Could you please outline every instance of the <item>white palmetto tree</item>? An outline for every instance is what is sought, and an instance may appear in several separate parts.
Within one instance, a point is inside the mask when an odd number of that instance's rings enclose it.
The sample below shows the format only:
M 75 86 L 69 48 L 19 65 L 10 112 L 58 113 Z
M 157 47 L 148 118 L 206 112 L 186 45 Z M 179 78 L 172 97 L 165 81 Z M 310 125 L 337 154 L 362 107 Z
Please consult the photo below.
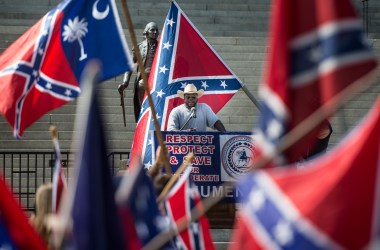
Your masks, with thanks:
M 78 17 L 75 17 L 74 20 L 68 19 L 68 24 L 64 26 L 64 30 L 62 34 L 63 38 L 63 41 L 73 42 L 77 40 L 78 40 L 81 50 L 81 55 L 79 59 L 81 61 L 87 58 L 87 54 L 84 51 L 84 47 L 83 43 L 81 39 L 85 36 L 88 31 L 87 27 L 88 23 L 86 21 L 84 17 L 80 22 Z

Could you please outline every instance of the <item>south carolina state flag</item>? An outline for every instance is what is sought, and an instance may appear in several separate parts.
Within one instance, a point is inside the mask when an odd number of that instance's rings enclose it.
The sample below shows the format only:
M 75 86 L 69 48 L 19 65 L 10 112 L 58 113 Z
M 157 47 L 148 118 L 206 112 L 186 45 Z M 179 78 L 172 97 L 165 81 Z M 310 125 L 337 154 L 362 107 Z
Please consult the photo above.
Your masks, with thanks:
M 166 130 L 168 118 L 171 110 L 178 105 L 183 104 L 183 100 L 178 97 L 177 92 L 179 89 L 183 90 L 188 83 L 192 83 L 199 89 L 204 89 L 205 93 L 199 100 L 200 103 L 207 103 L 216 114 L 223 107 L 242 86 L 242 83 L 223 61 L 199 32 L 180 8 L 175 1 L 173 1 L 165 21 L 160 40 L 153 64 L 149 79 L 149 83 L 158 121 L 162 130 Z M 141 155 L 144 164 L 147 169 L 152 165 L 152 139 L 149 131 L 154 129 L 148 101 L 146 97 L 143 103 L 133 142 L 131 153 L 131 164 Z
M 300 169 L 295 167 L 265 170 L 260 170 L 248 175 L 239 181 L 238 187 L 242 196 L 240 200 L 242 205 L 238 217 L 235 234 L 233 240 L 232 249 L 263 249 L 379 249 L 380 239 L 380 114 L 380 98 L 378 98 L 376 105 L 360 124 L 335 148 L 326 154 L 308 162 L 308 166 Z
M 340 93 L 349 87 L 364 85 L 363 77 L 367 75 L 377 67 L 377 59 L 368 44 L 363 32 L 361 20 L 358 16 L 350 0 L 331 0 L 327 1 L 313 0 L 272 0 L 272 8 L 269 53 L 267 59 L 264 81 L 260 88 L 259 93 L 263 102 L 261 108 L 262 113 L 259 123 L 259 128 L 255 135 L 257 143 L 265 155 L 270 155 L 275 147 L 287 133 L 291 131 L 320 107 L 327 104 Z M 282 164 L 298 161 L 306 148 L 313 144 L 313 140 L 319 132 L 317 128 L 297 144 L 287 150 L 278 163 Z
M 17 138 L 21 137 L 25 129 L 46 113 L 73 100 L 80 94 L 81 88 L 79 82 L 80 76 L 88 60 L 95 58 L 102 62 L 102 74 L 99 81 L 107 79 L 130 70 L 132 65 L 127 44 L 125 40 L 114 0 L 69 0 L 63 2 L 48 13 L 9 47 L 0 57 L 0 91 L 2 95 L 0 102 L 0 111 L 13 128 L 14 134 Z

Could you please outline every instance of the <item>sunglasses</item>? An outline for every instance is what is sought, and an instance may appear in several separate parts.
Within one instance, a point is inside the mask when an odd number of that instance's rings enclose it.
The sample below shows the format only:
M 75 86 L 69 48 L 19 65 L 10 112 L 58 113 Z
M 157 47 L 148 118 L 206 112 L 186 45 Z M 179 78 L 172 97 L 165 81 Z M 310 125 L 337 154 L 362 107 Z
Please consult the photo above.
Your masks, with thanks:
M 186 99 L 197 99 L 197 96 L 185 96 Z

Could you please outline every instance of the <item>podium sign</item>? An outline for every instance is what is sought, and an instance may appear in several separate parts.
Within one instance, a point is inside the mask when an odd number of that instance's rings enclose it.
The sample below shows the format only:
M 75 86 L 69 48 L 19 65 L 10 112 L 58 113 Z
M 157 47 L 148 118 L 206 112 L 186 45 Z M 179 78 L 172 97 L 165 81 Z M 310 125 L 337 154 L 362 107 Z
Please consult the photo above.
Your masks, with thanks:
M 162 131 L 163 138 L 166 143 L 170 156 L 169 160 L 173 173 L 178 169 L 185 159 L 187 154 L 193 152 L 195 155 L 192 165 L 192 171 L 191 176 L 192 180 L 197 186 L 202 197 L 212 196 L 222 192 L 220 184 L 226 181 L 235 181 L 240 176 L 245 174 L 248 170 L 248 168 L 253 161 L 255 153 L 255 146 L 251 134 L 247 132 L 193 132 L 171 131 Z M 240 194 L 234 189 L 228 186 L 229 190 L 225 190 L 227 194 L 225 202 L 233 202 L 235 198 Z M 155 152 L 159 144 L 154 131 L 153 141 Z

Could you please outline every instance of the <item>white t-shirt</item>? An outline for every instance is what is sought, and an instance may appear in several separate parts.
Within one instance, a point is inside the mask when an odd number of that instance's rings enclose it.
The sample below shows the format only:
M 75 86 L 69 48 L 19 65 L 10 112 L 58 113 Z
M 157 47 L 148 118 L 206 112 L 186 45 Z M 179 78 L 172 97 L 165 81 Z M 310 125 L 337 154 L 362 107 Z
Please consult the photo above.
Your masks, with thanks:
M 214 123 L 220 119 L 216 115 L 208 105 L 204 103 L 196 103 L 196 118 L 192 118 L 183 129 L 184 131 L 191 128 L 195 128 L 197 132 L 198 131 L 206 131 L 208 126 L 213 129 Z M 177 130 L 181 129 L 184 124 L 185 124 L 191 113 L 191 110 L 186 108 L 185 104 L 175 107 L 171 112 L 169 116 L 168 125 L 167 131 Z

